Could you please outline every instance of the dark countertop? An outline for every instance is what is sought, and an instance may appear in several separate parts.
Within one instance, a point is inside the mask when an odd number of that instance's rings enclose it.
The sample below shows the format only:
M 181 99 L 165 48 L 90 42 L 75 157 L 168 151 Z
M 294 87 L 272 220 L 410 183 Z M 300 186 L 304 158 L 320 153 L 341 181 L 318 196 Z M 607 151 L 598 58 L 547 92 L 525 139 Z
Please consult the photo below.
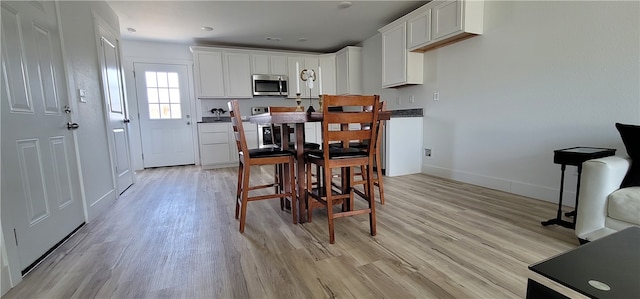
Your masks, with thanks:
M 415 109 L 409 109 L 391 110 L 391 118 L 414 117 L 422 117 L 424 116 L 422 107 Z M 230 123 L 230 116 L 221 116 L 219 117 L 202 117 L 202 121 L 198 123 Z M 248 119 L 247 119 L 243 121 L 248 121 Z
M 202 121 L 198 123 L 230 123 L 231 121 L 231 120 L 230 116 L 220 116 L 219 118 L 217 117 L 202 117 Z
M 410 117 L 422 117 L 424 116 L 423 112 L 423 108 L 418 108 L 416 109 L 409 109 L 391 110 L 391 118 Z

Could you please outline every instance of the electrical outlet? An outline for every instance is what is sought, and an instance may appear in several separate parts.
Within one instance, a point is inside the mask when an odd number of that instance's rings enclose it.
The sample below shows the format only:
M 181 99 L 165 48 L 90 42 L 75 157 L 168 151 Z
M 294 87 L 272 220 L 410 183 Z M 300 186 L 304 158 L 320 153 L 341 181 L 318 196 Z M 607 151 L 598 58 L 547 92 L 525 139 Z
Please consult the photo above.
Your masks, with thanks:
M 439 92 L 434 92 L 433 95 L 433 101 L 439 101 Z
M 411 98 L 409 99 L 410 101 L 410 103 L 415 103 L 415 98 L 413 95 L 409 97 Z
M 426 149 L 425 147 L 424 152 L 425 157 L 431 157 L 432 154 L 432 150 L 427 148 Z

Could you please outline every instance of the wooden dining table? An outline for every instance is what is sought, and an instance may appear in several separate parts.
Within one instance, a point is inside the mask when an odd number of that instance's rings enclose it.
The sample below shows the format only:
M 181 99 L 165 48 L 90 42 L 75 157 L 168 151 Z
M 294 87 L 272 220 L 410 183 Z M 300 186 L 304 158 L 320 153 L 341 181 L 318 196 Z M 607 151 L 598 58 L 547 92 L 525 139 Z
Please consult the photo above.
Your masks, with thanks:
M 296 170 L 296 199 L 291 201 L 297 203 L 298 219 L 299 223 L 306 223 L 307 207 L 304 201 L 306 188 L 305 181 L 304 141 L 304 124 L 308 122 L 321 122 L 323 119 L 323 112 L 307 112 L 301 111 L 299 112 L 269 112 L 261 114 L 253 115 L 248 119 L 252 123 L 263 125 L 267 124 L 282 125 L 282 132 L 289 132 L 292 125 L 295 127 L 295 139 L 294 141 L 297 165 Z M 289 143 L 289 134 L 282 134 L 281 141 L 283 149 L 288 149 Z M 378 114 L 379 120 L 389 120 L 391 115 L 391 111 L 383 111 Z

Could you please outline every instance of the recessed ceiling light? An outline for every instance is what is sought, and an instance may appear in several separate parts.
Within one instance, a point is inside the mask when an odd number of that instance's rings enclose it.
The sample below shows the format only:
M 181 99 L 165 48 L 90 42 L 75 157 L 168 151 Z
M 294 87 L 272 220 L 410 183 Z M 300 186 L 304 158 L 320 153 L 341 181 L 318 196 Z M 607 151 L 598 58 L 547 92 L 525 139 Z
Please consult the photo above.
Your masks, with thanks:
M 127 31 L 130 33 L 136 33 L 137 31 L 136 29 L 129 27 L 128 26 Z
M 301 42 L 305 42 L 309 40 L 306 38 L 299 38 L 298 41 Z
M 207 31 L 212 31 L 215 29 L 212 27 L 208 26 L 205 26 L 201 27 L 202 30 Z
M 352 2 L 350 1 L 343 1 L 338 4 L 338 7 L 343 9 L 348 8 L 352 6 Z
M 273 37 L 267 37 L 264 39 L 271 41 L 279 41 L 283 40 L 281 38 Z

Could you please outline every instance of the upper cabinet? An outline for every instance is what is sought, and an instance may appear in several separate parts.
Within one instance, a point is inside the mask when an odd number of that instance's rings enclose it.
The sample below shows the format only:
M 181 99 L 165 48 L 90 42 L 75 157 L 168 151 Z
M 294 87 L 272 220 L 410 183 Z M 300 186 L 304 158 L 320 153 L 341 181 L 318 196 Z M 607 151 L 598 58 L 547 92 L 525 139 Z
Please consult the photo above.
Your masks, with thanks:
M 434 0 L 380 29 L 382 37 L 382 87 L 397 87 L 412 84 L 422 84 L 423 78 L 423 59 L 421 53 L 414 53 L 430 50 L 474 36 L 482 33 L 483 27 L 484 0 Z
M 410 25 L 407 46 L 410 51 L 417 51 L 422 52 L 442 46 L 474 36 L 483 33 L 484 0 L 437 0 L 431 2 L 409 14 L 407 22 Z
M 386 26 L 380 30 L 382 35 L 382 87 L 387 88 L 395 87 L 413 84 L 423 84 L 423 53 L 417 53 L 409 52 L 407 48 L 406 35 L 407 22 L 393 23 L 393 26 Z
M 196 50 L 192 48 L 194 59 L 195 85 L 197 98 L 217 98 L 225 96 L 223 66 L 223 53 L 220 51 L 204 51 Z
M 244 52 L 225 52 L 224 55 L 224 73 L 226 77 L 225 83 L 226 97 L 231 98 L 252 98 L 252 93 L 251 70 L 249 54 Z
M 284 75 L 288 75 L 288 60 L 286 55 L 270 54 L 266 52 L 255 52 L 251 54 L 252 66 L 253 74 Z
M 299 84 L 299 89 L 302 99 L 314 98 L 318 98 L 319 91 L 318 88 L 318 81 L 313 81 L 315 82 L 312 90 L 307 87 L 306 82 L 300 79 L 300 73 L 305 69 L 312 69 L 316 74 L 316 80 L 317 80 L 317 75 L 319 63 L 319 58 L 316 55 L 312 56 L 292 56 L 288 57 L 288 76 L 289 80 L 288 85 L 288 98 L 295 98 L 298 84 Z M 298 66 L 298 72 L 296 72 L 296 66 Z
M 194 57 L 194 65 L 196 92 L 197 99 L 216 98 L 252 98 L 251 79 L 251 63 L 249 53 L 241 51 L 231 51 L 217 48 L 199 47 L 191 47 Z
M 322 85 L 322 94 L 336 94 L 336 54 L 324 54 L 319 57 L 319 65 L 321 69 L 321 75 L 320 73 L 317 75 L 322 77 L 317 82 L 318 88 L 320 88 L 320 82 Z
M 359 47 L 354 47 L 350 46 L 344 48 L 336 53 L 336 94 L 342 95 L 349 94 L 363 94 L 362 81 L 362 49 Z M 324 94 L 326 93 L 323 89 Z

